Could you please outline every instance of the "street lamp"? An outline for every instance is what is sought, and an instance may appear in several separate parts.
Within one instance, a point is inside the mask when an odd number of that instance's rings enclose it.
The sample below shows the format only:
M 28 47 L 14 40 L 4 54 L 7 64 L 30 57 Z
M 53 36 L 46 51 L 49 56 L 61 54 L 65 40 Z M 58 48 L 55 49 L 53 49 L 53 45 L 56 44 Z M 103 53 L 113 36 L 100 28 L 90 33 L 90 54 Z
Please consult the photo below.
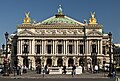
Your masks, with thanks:
M 111 50 L 111 45 L 112 33 L 110 32 L 108 33 L 109 39 L 109 56 L 110 60 L 109 63 L 110 61 L 109 65 L 110 64 L 109 68 L 109 72 L 108 77 L 112 77 L 113 76 L 112 73 L 112 63 Z
M 85 51 L 86 47 L 85 49 L 86 45 L 86 28 L 85 30 L 86 25 L 85 27 L 86 23 L 84 20 L 85 25 L 83 26 L 84 38 L 83 36 L 84 45 L 84 49 L 82 59 L 83 63 L 82 61 L 83 68 L 82 66 L 83 69 L 82 69 L 84 73 L 84 67 L 88 66 L 86 64 L 86 58 L 85 53 L 86 49 Z
M 7 60 L 8 52 L 8 44 L 7 46 L 8 38 L 8 34 L 9 36 L 8 32 L 5 33 L 6 43 L 6 52 L 4 60 L 4 71 L 3 76 L 9 76 L 8 67 L 8 58 Z M 1 46 L 4 47 L 4 45 Z
M 8 55 L 8 48 L 7 44 L 8 40 L 8 34 L 9 36 L 8 32 L 5 33 L 6 43 L 6 57 L 5 55 L 6 59 Z

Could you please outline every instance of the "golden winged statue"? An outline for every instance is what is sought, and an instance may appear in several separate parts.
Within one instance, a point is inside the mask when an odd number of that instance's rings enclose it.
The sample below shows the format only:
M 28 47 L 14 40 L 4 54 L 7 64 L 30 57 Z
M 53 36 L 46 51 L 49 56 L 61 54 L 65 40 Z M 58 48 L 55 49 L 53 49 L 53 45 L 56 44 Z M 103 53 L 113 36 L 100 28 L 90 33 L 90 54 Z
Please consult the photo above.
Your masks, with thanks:
M 31 20 L 29 16 L 30 14 L 30 12 L 26 13 L 25 12 L 24 24 L 30 24 Z
M 97 21 L 95 17 L 95 12 L 92 13 L 91 11 L 91 18 L 89 20 L 90 23 L 88 24 L 97 24 Z

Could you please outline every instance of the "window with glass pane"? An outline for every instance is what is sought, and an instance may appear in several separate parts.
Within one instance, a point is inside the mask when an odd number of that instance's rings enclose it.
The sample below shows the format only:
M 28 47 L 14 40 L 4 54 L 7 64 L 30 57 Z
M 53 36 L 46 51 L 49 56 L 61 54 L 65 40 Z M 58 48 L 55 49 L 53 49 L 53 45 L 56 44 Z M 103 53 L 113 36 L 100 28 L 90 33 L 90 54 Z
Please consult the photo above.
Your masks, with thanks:
M 72 45 L 69 45 L 69 53 L 72 54 Z
M 29 45 L 25 44 L 23 46 L 24 50 L 23 48 L 23 53 L 28 53 L 28 46 Z
M 51 54 L 51 45 L 47 45 L 47 53 L 50 54 Z
M 94 43 L 92 46 L 92 53 L 96 53 L 96 45 Z
M 103 54 L 105 54 L 105 46 L 103 46 Z
M 37 54 L 40 54 L 40 45 L 37 45 Z
M 61 54 L 62 52 L 62 45 L 58 45 L 58 54 Z
M 80 54 L 83 54 L 83 45 L 80 45 Z

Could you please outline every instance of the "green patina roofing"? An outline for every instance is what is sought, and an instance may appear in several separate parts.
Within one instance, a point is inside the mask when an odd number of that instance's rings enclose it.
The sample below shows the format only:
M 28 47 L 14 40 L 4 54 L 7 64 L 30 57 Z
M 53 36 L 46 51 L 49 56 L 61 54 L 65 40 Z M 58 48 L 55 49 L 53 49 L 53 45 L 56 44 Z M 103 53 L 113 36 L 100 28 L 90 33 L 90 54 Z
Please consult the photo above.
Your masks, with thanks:
M 62 25 L 76 25 L 74 26 L 78 25 L 76 26 L 80 25 L 84 25 L 84 24 L 77 21 L 69 17 L 65 16 L 64 15 L 62 11 L 61 5 L 59 5 L 58 12 L 55 16 L 49 18 L 41 22 L 40 24 L 45 25 L 59 25 L 57 24 Z
M 58 17 L 54 16 L 52 17 L 47 19 L 41 22 L 41 24 L 46 25 L 53 25 L 57 24 L 70 25 L 78 25 L 83 24 L 79 22 L 70 18 L 66 16 L 62 17 Z

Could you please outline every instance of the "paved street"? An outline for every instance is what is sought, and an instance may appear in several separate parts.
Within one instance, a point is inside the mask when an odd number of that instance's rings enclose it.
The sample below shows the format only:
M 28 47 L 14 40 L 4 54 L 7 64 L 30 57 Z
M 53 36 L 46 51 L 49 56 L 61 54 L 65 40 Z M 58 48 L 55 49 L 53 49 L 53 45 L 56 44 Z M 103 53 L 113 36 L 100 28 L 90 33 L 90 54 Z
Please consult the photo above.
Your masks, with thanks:
M 42 81 L 51 81 L 55 80 L 60 81 L 67 81 L 65 80 L 74 81 L 89 81 L 87 80 L 92 81 L 115 81 L 115 78 L 109 78 L 105 76 L 107 76 L 107 72 L 106 74 L 102 73 L 95 74 L 87 73 L 76 75 L 72 77 L 72 75 L 57 74 L 45 74 L 43 77 L 43 74 L 37 74 L 34 72 L 29 72 L 22 75 L 18 76 L 15 76 L 12 74 L 9 76 L 4 77 L 6 76 L 0 76 L 0 81 L 4 81 L 2 80 L 6 81 L 10 80 L 8 81 L 17 81 L 15 80 L 20 81 L 24 80 L 29 81 L 27 80 L 31 81 L 34 80 L 35 81 L 39 81 L 37 80 Z
M 94 73 L 96 74 L 87 73 L 79 74 L 72 77 L 72 75 L 68 74 L 64 75 L 66 74 L 43 74 L 45 75 L 41 74 L 37 74 L 33 71 L 29 71 L 31 72 L 25 73 L 23 74 L 18 76 L 18 75 L 13 76 L 15 75 L 13 74 L 9 74 L 11 75 L 6 77 L 1 75 L 0 77 L 11 78 L 16 78 L 14 77 L 21 78 L 44 78 L 42 77 L 47 78 L 109 78 L 105 76 L 107 76 L 107 72 L 106 74 L 102 73 L 96 73 L 98 74 Z
M 18 79 L 8 78 L 0 78 L 0 81 L 115 81 L 115 79 L 113 77 L 112 79 L 108 78 L 100 78 L 102 79 L 96 78 L 43 78 L 35 79 L 31 78 L 33 79 L 27 78 Z

